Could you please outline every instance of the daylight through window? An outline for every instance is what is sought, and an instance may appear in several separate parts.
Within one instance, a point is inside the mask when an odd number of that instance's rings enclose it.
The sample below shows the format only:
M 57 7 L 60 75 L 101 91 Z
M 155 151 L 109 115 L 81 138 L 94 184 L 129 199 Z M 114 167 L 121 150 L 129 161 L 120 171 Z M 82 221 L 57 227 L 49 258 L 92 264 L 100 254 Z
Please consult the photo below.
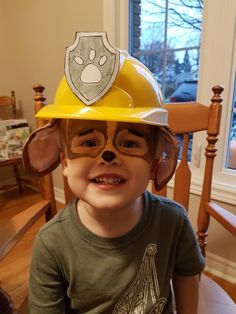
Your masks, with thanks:
M 165 102 L 178 102 L 195 101 L 197 89 L 199 61 L 203 5 L 203 0 L 134 0 L 130 2 L 131 23 L 130 46 L 131 54 L 144 63 L 152 72 L 161 86 Z M 191 161 L 192 139 L 190 135 L 188 160 Z M 177 135 L 180 140 L 182 144 L 182 137 Z
M 199 57 L 201 33 L 203 4 L 203 0 L 133 0 L 131 3 L 131 18 L 132 24 L 131 31 L 132 33 L 130 37 L 132 41 L 130 44 L 131 54 L 136 57 L 146 65 L 153 73 L 161 86 L 165 101 L 171 101 L 175 102 L 182 101 L 190 101 L 196 99 L 196 92 L 198 75 Z

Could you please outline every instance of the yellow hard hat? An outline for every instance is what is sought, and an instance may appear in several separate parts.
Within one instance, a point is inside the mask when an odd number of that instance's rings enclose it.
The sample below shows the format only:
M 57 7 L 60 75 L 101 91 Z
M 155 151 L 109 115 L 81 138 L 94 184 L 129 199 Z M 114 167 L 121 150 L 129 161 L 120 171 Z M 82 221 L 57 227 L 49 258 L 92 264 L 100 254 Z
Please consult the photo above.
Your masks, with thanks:
M 58 87 L 55 97 L 54 103 L 44 107 L 37 113 L 36 117 L 51 120 L 46 126 L 33 132 L 24 146 L 23 157 L 25 168 L 34 175 L 39 176 L 45 175 L 57 167 L 60 162 L 61 145 L 58 119 L 75 119 L 141 123 L 159 126 L 158 140 L 160 144 L 156 153 L 157 155 L 154 163 L 155 173 L 152 178 L 157 190 L 161 189 L 171 177 L 177 164 L 178 150 L 176 141 L 170 132 L 166 129 L 168 112 L 162 106 L 163 102 L 160 88 L 153 75 L 146 66 L 126 52 L 115 49 L 109 44 L 105 33 L 76 33 L 76 39 L 72 46 L 67 48 L 65 62 L 65 74 Z M 50 153 L 43 153 L 49 149 Z
M 53 118 L 60 119 L 75 119 L 98 120 L 126 122 L 141 123 L 163 126 L 167 126 L 167 111 L 162 106 L 163 103 L 160 88 L 153 75 L 146 66 L 136 59 L 132 57 L 125 51 L 120 51 L 119 62 L 119 66 L 117 74 L 107 92 L 90 105 L 88 105 L 72 91 L 73 81 L 69 87 L 68 80 L 64 75 L 61 81 L 56 92 L 54 103 L 46 106 L 39 111 L 36 116 L 38 118 L 49 119 Z M 91 88 L 95 85 L 91 83 Z

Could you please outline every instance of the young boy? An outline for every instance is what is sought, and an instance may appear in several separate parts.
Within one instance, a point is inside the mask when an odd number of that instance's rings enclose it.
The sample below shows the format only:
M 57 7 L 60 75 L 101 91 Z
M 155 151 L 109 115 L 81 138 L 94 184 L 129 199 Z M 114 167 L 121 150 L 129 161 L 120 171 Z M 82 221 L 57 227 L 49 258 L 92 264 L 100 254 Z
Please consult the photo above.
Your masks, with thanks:
M 25 164 L 29 171 L 37 175 L 43 175 L 57 166 L 60 157 L 64 175 L 77 199 L 72 201 L 50 221 L 41 228 L 34 244 L 30 274 L 29 307 L 31 314 L 53 314 L 74 313 L 101 314 L 122 313 L 140 314 L 147 313 L 173 313 L 173 302 L 170 283 L 173 282 L 177 312 L 181 314 L 196 314 L 198 301 L 198 275 L 204 267 L 204 261 L 197 244 L 193 230 L 182 206 L 165 198 L 155 196 L 146 190 L 150 179 L 154 180 L 156 189 L 160 189 L 171 177 L 175 169 L 178 150 L 175 140 L 167 128 L 167 112 L 163 109 L 160 90 L 150 71 L 141 63 L 124 52 L 115 50 L 108 44 L 105 33 L 78 33 L 75 42 L 66 52 L 65 76 L 58 87 L 54 104 L 45 106 L 36 116 L 40 118 L 53 119 L 46 127 L 36 130 L 29 139 L 25 147 Z

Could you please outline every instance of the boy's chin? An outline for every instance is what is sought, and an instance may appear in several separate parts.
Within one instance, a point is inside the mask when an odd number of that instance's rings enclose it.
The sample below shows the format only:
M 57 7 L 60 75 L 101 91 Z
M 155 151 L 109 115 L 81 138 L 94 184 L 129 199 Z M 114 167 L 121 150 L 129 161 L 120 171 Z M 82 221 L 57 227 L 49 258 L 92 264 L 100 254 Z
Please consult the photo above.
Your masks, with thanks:
M 98 198 L 94 198 L 93 200 L 87 199 L 84 200 L 89 206 L 91 208 L 94 210 L 99 211 L 110 212 L 120 210 L 126 208 L 128 209 L 133 202 L 135 202 L 136 198 L 131 198 L 127 199 L 123 197 L 117 197 L 111 196 L 101 197 L 101 196 Z

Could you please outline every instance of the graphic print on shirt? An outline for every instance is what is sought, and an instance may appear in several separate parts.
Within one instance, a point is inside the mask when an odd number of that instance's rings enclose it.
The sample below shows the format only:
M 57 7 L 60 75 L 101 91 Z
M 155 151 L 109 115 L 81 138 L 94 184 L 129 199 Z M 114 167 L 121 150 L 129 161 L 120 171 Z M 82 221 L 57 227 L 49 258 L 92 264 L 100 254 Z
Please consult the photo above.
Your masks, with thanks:
M 152 314 L 161 314 L 166 303 L 167 299 L 160 296 L 159 284 L 156 271 L 155 260 L 155 256 L 157 252 L 157 244 L 149 244 L 146 248 L 142 261 L 137 274 L 134 280 L 128 288 L 128 289 L 122 296 L 120 300 L 116 304 L 112 314 L 143 314 L 147 313 Z

